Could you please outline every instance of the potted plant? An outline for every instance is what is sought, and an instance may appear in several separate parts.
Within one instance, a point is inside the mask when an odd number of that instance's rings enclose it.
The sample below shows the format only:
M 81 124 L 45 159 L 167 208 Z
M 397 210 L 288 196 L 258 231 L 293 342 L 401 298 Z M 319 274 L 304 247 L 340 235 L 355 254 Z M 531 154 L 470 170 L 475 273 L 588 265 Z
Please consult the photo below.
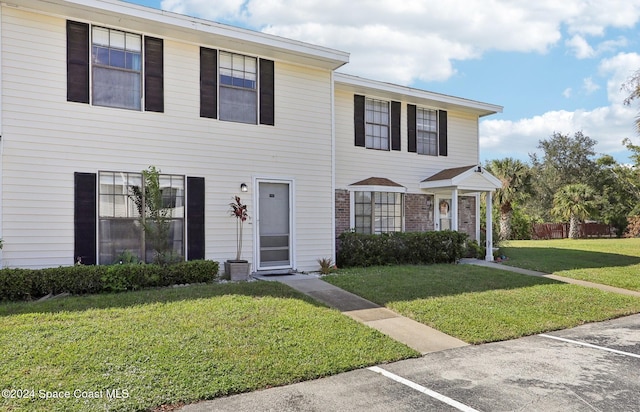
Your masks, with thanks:
M 231 280 L 247 280 L 250 272 L 250 263 L 246 260 L 241 259 L 243 236 L 243 224 L 249 217 L 246 205 L 242 203 L 239 196 L 235 196 L 234 202 L 230 202 L 230 215 L 236 218 L 236 246 L 237 248 L 235 260 L 227 260 L 225 263 L 225 275 Z

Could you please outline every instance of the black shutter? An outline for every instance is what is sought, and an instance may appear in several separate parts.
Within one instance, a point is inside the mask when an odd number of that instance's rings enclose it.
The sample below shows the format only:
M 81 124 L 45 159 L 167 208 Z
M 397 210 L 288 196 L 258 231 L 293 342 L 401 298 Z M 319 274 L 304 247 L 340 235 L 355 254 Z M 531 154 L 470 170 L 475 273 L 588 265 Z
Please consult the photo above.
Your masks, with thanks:
M 270 60 L 260 59 L 260 90 L 259 94 L 260 98 L 260 124 L 269 125 L 274 126 L 274 62 Z
M 145 110 L 155 112 L 164 112 L 163 85 L 163 40 L 161 39 L 145 36 L 144 41 L 144 52 L 145 82 L 144 86 L 145 92 Z
M 392 101 L 391 104 L 391 149 L 397 151 L 401 150 L 401 124 L 400 126 L 401 118 L 401 102 Z
M 217 50 L 200 47 L 200 116 L 203 117 L 217 119 Z
M 67 33 L 67 101 L 83 103 L 89 103 L 89 26 L 88 24 L 71 21 L 67 21 L 66 27 Z
M 447 121 L 447 111 L 441 110 L 438 112 L 439 118 L 438 124 L 439 134 L 439 156 L 447 156 L 448 152 Z
M 365 97 L 360 95 L 354 95 L 354 114 L 355 136 L 355 146 L 365 147 Z
M 407 124 L 408 146 L 408 152 L 417 153 L 417 141 L 416 122 L 417 118 L 416 114 L 417 112 L 416 105 L 408 104 L 407 107 Z
M 96 264 L 96 207 L 97 203 L 96 192 L 96 173 L 82 173 L 76 172 L 74 175 L 74 260 L 76 263 L 80 257 L 82 264 L 88 264 L 92 265 Z
M 187 177 L 187 259 L 190 260 L 205 259 L 205 179 L 202 177 Z

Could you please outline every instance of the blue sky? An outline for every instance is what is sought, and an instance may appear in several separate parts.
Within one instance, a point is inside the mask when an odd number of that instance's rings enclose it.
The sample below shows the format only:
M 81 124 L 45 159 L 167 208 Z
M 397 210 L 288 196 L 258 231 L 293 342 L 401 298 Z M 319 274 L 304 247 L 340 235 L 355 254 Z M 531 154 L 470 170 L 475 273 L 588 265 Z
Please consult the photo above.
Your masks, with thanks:
M 526 160 L 537 150 L 538 142 L 556 132 L 570 134 L 580 131 L 598 141 L 596 152 L 613 156 L 620 162 L 628 162 L 628 154 L 621 143 L 625 137 L 640 145 L 640 137 L 635 134 L 634 121 L 640 109 L 640 105 L 623 106 L 626 93 L 619 88 L 640 66 L 640 0 L 538 0 L 529 2 L 508 0 L 351 0 L 142 0 L 129 0 L 135 3 L 273 34 L 350 52 L 350 63 L 339 71 L 365 77 L 505 106 L 503 113 L 483 118 L 480 125 L 481 161 L 510 157 Z

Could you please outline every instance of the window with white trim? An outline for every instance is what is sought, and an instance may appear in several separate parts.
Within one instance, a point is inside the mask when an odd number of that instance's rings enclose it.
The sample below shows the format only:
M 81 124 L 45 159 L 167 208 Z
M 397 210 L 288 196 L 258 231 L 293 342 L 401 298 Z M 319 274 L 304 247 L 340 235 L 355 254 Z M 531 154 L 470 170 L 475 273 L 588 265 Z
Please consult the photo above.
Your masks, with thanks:
M 355 191 L 354 208 L 355 231 L 358 233 L 371 234 L 376 234 L 402 231 L 403 205 L 403 198 L 402 193 L 392 192 Z
M 142 82 L 142 35 L 96 26 L 92 26 L 92 101 L 94 105 L 141 110 Z
M 389 150 L 390 123 L 389 106 L 389 102 L 370 98 L 366 98 L 365 107 L 365 144 L 366 148 L 382 150 Z
M 257 124 L 258 103 L 257 92 L 257 58 L 223 51 L 220 51 L 219 55 L 220 59 L 219 71 L 220 95 L 220 102 L 219 106 L 220 114 L 220 120 L 232 121 L 253 124 Z
M 438 115 L 437 110 L 433 110 L 422 108 L 417 108 L 416 113 L 416 133 L 417 153 L 427 155 L 438 156 Z
M 125 257 L 135 257 L 135 259 L 149 263 L 154 261 L 154 249 L 149 239 L 146 239 L 142 224 L 143 215 L 140 204 L 136 200 L 136 196 L 140 196 L 144 199 L 143 177 L 141 173 L 115 172 L 99 172 L 98 200 L 98 238 L 99 264 L 106 264 L 117 263 Z M 159 178 L 163 207 L 167 209 L 169 222 L 166 239 L 170 252 L 175 256 L 184 256 L 185 194 L 185 176 L 160 174 Z

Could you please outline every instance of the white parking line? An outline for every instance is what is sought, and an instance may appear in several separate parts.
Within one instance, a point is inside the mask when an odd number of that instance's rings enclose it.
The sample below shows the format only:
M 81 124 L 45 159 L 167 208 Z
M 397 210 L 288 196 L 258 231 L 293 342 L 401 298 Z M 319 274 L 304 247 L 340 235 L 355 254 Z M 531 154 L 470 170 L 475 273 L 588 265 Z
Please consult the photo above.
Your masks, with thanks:
M 588 347 L 606 351 L 636 358 L 640 358 L 640 355 L 609 348 L 595 345 L 583 342 L 573 340 L 554 336 L 545 334 L 539 334 L 538 336 L 544 337 L 561 341 L 574 344 Z
M 455 408 L 461 411 L 468 412 L 478 412 L 477 410 L 470 407 L 434 391 L 424 387 L 416 383 L 401 377 L 376 366 L 367 368 L 372 371 L 378 373 L 395 381 L 434 398 Z

